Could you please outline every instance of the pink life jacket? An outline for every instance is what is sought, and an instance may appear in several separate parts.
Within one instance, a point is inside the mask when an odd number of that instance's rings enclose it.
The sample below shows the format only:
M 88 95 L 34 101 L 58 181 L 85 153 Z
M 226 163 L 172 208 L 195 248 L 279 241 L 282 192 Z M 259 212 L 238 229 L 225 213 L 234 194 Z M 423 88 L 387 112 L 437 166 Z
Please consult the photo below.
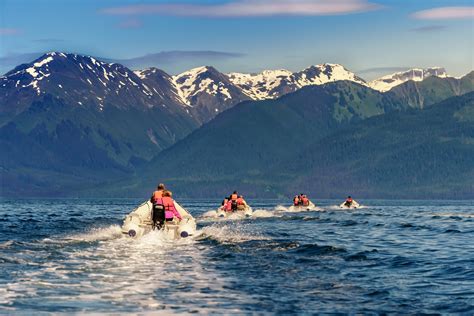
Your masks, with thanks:
M 232 210 L 232 200 L 231 200 L 227 201 L 227 202 L 224 207 L 224 210 L 227 212 L 231 212 Z
M 172 198 L 170 197 L 163 197 L 160 202 L 164 205 L 165 211 L 165 218 L 168 219 L 172 219 L 175 217 L 176 217 L 181 220 L 183 218 L 182 217 L 174 205 L 174 202 Z
M 296 196 L 293 201 L 294 205 L 294 206 L 298 206 L 300 201 L 299 197 Z

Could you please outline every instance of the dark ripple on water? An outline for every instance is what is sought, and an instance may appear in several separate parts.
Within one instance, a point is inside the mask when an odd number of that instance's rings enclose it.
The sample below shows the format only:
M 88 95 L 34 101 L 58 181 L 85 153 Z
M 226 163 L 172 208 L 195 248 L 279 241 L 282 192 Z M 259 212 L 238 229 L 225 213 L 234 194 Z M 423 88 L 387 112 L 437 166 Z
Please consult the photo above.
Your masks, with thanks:
M 3 201 L 0 206 L 0 311 L 29 313 L 33 311 L 78 313 L 83 312 L 134 313 L 160 311 L 182 313 L 257 313 L 266 312 L 286 314 L 337 313 L 394 313 L 399 314 L 474 313 L 474 261 L 473 228 L 474 208 L 472 202 L 371 201 L 363 203 L 372 206 L 355 211 L 342 211 L 335 208 L 337 201 L 322 201 L 322 211 L 294 213 L 272 212 L 283 201 L 253 201 L 254 209 L 266 209 L 264 217 L 232 222 L 207 220 L 199 222 L 200 236 L 192 240 L 176 243 L 164 241 L 157 232 L 136 242 L 121 236 L 119 226 L 124 215 L 141 201 L 137 200 L 46 200 L 42 201 Z M 216 206 L 217 201 L 184 201 L 184 205 L 197 217 Z

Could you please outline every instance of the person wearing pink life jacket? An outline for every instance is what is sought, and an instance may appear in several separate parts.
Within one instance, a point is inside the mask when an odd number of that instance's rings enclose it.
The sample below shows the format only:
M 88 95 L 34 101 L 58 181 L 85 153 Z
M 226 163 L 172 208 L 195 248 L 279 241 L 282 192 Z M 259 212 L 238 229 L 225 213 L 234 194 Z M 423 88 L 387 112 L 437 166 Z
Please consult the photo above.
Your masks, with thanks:
M 348 196 L 348 197 L 345 202 L 344 205 L 348 206 L 346 207 L 351 207 L 352 203 L 353 205 L 353 200 L 351 196 Z
M 224 210 L 227 212 L 231 212 L 233 211 L 232 208 L 232 200 L 228 200 L 224 206 Z
M 174 200 L 172 198 L 172 193 L 169 191 L 165 190 L 163 193 L 163 197 L 162 198 L 157 200 L 157 204 L 161 204 L 164 206 L 165 214 L 165 220 L 168 221 L 172 221 L 175 217 L 179 219 L 179 220 L 183 220 L 181 215 L 177 210 L 174 204 Z
M 293 200 L 293 205 L 295 206 L 299 206 L 300 202 L 300 200 L 299 196 L 296 195 Z
M 228 198 L 227 197 L 225 198 L 224 199 L 221 204 L 221 207 L 220 208 L 224 210 L 225 210 L 227 202 L 228 202 Z
M 228 203 L 230 206 L 230 210 L 228 210 L 228 207 L 225 208 L 226 211 L 236 211 L 237 209 L 237 200 L 239 196 L 237 191 L 233 191 L 233 193 L 229 196 L 229 200 Z

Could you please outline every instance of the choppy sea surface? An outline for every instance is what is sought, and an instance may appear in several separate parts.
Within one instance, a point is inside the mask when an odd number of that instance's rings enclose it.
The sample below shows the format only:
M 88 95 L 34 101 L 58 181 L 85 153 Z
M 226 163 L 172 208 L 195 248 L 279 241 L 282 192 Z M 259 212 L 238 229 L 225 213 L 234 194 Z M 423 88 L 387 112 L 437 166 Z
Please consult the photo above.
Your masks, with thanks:
M 356 210 L 341 210 L 336 207 L 339 201 L 315 201 L 322 210 L 307 212 L 288 212 L 283 206 L 289 201 L 267 200 L 248 201 L 256 212 L 254 218 L 239 220 L 204 218 L 203 214 L 217 207 L 220 201 L 178 201 L 198 219 L 198 237 L 171 242 L 155 231 L 137 240 L 122 236 L 120 226 L 123 218 L 142 200 L 92 200 L 56 199 L 52 200 L 1 200 L 0 205 L 0 314 L 44 312 L 61 313 L 190 313 L 239 314 L 266 313 L 293 314 L 328 313 L 453 313 L 474 314 L 474 201 L 359 201 L 366 207 Z

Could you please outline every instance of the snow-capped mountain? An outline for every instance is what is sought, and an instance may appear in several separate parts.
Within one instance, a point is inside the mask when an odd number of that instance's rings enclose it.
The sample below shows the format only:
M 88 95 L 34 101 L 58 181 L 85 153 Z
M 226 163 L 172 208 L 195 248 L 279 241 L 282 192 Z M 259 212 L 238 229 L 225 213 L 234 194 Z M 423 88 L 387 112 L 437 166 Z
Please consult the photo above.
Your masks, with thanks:
M 170 95 L 174 92 L 166 85 L 173 81 L 165 74 L 152 76 L 155 72 L 151 71 L 148 77 L 143 79 L 129 69 L 119 64 L 109 64 L 88 56 L 52 52 L 42 56 L 30 63 L 20 65 L 0 78 L 0 127 L 4 142 L 2 146 L 22 149 L 10 154 L 16 160 L 24 159 L 21 153 L 28 153 L 29 148 L 36 148 L 35 159 L 41 165 L 51 165 L 58 168 L 66 161 L 78 166 L 86 165 L 96 170 L 103 168 L 114 168 L 119 172 L 150 159 L 162 150 L 170 146 L 197 128 L 202 123 L 192 116 L 179 101 L 174 101 Z M 47 160 L 52 157 L 60 157 L 56 160 Z
M 229 73 L 228 76 L 231 82 L 238 86 L 246 95 L 255 100 L 260 100 L 274 98 L 281 94 L 279 91 L 289 84 L 293 85 L 290 79 L 292 75 L 290 71 L 283 69 L 279 70 L 266 70 L 260 73 L 255 74 L 235 73 Z M 293 91 L 293 87 L 287 91 L 287 93 Z
M 430 67 L 432 68 L 420 69 L 412 69 L 402 72 L 398 72 L 390 75 L 384 76 L 369 83 L 369 86 L 374 89 L 383 92 L 390 90 L 394 87 L 404 83 L 408 81 L 415 81 L 419 82 L 429 77 L 434 76 L 441 78 L 447 78 L 448 76 L 445 69 L 440 67 Z
M 331 82 L 345 80 L 351 81 L 367 86 L 366 81 L 351 72 L 341 65 L 337 64 L 325 64 L 319 65 L 309 67 L 299 72 L 294 74 L 297 83 L 299 87 L 310 85 L 319 85 Z
M 181 97 L 181 91 L 177 87 L 174 82 L 173 77 L 168 74 L 162 70 L 153 67 L 143 70 L 138 70 L 134 72 L 142 81 L 156 93 L 164 99 L 170 102 L 183 105 L 183 101 Z
M 170 102 L 155 88 L 148 85 L 137 76 L 134 72 L 119 64 L 109 64 L 88 56 L 52 52 L 44 55 L 31 63 L 21 65 L 0 78 L 0 101 L 4 104 L 14 105 L 14 112 L 21 112 L 36 98 L 46 94 L 50 94 L 62 99 L 68 103 L 82 106 L 93 107 L 101 112 L 108 104 L 118 108 L 141 107 L 150 108 L 156 106 L 166 105 Z
M 174 112 L 183 112 L 200 124 L 207 122 L 223 111 L 245 100 L 274 99 L 310 85 L 320 85 L 334 81 L 347 80 L 384 92 L 409 80 L 421 81 L 430 76 L 447 77 L 446 71 L 442 68 L 415 69 L 386 76 L 368 83 L 341 65 L 328 63 L 311 66 L 295 73 L 284 69 L 276 70 L 267 70 L 254 74 L 240 73 L 236 72 L 225 74 L 210 66 L 198 67 L 173 76 L 157 68 L 133 71 L 119 64 L 112 64 L 101 61 L 89 56 L 56 52 L 51 52 L 28 64 L 20 65 L 0 78 L 0 116 L 11 116 L 20 113 L 36 99 L 46 94 L 52 95 L 76 106 L 91 107 L 99 111 L 110 105 L 119 108 L 139 107 L 144 108 L 162 107 Z
M 214 68 L 209 66 L 205 66 L 192 69 L 177 75 L 172 78 L 182 103 L 193 108 L 193 112 L 197 115 L 205 122 L 217 114 L 229 108 L 242 101 L 250 99 L 241 89 L 231 82 L 227 76 L 221 73 Z
M 347 80 L 356 82 L 363 85 L 367 85 L 365 81 L 346 69 L 342 65 L 336 64 L 327 64 L 311 66 L 301 71 L 293 73 L 285 69 L 275 70 L 266 70 L 260 73 L 252 74 L 232 73 L 228 74 L 230 80 L 239 87 L 250 97 L 255 100 L 272 99 L 277 98 L 285 94 L 293 92 L 303 87 L 310 85 L 318 85 L 341 80 Z

